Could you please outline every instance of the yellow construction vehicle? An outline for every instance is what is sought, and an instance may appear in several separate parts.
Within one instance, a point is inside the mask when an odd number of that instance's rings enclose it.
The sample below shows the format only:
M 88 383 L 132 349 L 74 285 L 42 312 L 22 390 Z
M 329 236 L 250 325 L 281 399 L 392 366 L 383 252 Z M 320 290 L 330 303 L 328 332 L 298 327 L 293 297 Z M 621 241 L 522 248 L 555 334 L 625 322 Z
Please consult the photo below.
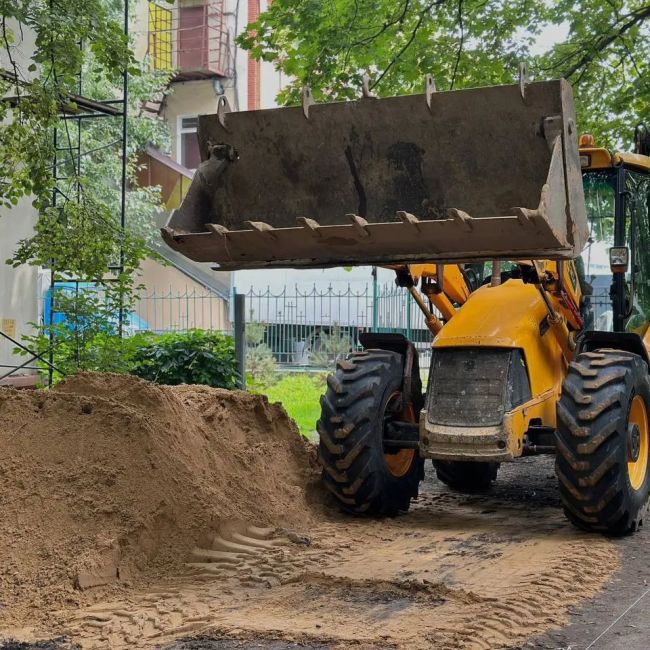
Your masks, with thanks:
M 401 335 L 367 333 L 359 338 L 364 349 L 350 354 L 329 378 L 318 427 L 324 483 L 348 512 L 390 516 L 408 509 L 422 479 L 424 458 L 432 459 L 439 479 L 460 491 L 488 489 L 501 463 L 531 454 L 555 454 L 558 484 L 567 517 L 581 528 L 617 533 L 633 532 L 642 522 L 650 490 L 648 411 L 650 407 L 648 310 L 650 306 L 650 139 L 643 127 L 637 127 L 635 154 L 618 153 L 597 147 L 589 135 L 578 139 L 570 87 L 563 81 L 527 83 L 524 77 L 516 85 L 438 93 L 428 77 L 423 95 L 378 99 L 367 93 L 357 102 L 315 104 L 305 88 L 302 106 L 232 114 L 223 98 L 216 114 L 198 119 L 203 160 L 182 207 L 172 215 L 162 234 L 169 245 L 195 260 L 215 262 L 223 269 L 379 264 L 395 269 L 398 284 L 407 288 L 423 312 L 432 335 L 433 352 L 425 396 L 415 346 Z

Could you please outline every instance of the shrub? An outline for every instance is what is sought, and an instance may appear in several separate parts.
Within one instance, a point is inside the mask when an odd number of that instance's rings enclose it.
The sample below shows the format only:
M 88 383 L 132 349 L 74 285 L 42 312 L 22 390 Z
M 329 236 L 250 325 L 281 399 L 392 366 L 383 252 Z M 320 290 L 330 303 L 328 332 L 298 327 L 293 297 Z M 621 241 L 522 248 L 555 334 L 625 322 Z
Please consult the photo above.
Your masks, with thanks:
M 271 385 L 276 381 L 277 373 L 277 363 L 270 348 L 264 344 L 261 344 L 247 349 L 246 356 L 246 371 L 249 382 L 255 385 Z
M 324 368 L 334 368 L 338 361 L 345 358 L 352 348 L 352 340 L 350 335 L 338 324 L 334 322 L 329 333 L 321 330 L 318 335 L 318 339 L 313 342 L 310 357 L 310 361 L 312 365 Z
M 246 366 L 247 382 L 253 386 L 267 386 L 272 384 L 276 381 L 277 375 L 277 363 L 271 349 L 263 342 L 266 331 L 266 325 L 260 322 L 251 320 L 246 326 Z
M 231 389 L 236 387 L 238 378 L 234 342 L 232 338 L 221 333 L 194 329 L 181 333 L 171 333 L 163 334 L 149 341 L 135 351 L 131 373 L 145 379 L 162 384 L 176 385 L 184 383 L 189 384 L 200 384 Z

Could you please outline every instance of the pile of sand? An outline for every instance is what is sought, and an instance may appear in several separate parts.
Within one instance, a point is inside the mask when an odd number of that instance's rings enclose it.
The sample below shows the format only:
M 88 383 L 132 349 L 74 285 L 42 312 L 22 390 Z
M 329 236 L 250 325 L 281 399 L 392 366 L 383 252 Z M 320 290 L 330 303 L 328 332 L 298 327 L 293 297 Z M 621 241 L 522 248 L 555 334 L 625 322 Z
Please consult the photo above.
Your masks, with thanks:
M 0 388 L 0 586 L 0 621 L 8 622 L 20 613 L 20 618 L 83 602 L 85 587 L 108 582 L 98 590 L 120 589 L 120 585 L 173 571 L 185 562 L 191 547 L 227 520 L 240 520 L 257 525 L 277 525 L 304 529 L 312 520 L 306 489 L 314 478 L 313 455 L 280 405 L 269 405 L 266 398 L 242 392 L 192 386 L 160 387 L 131 377 L 83 373 L 47 391 L 24 392 Z

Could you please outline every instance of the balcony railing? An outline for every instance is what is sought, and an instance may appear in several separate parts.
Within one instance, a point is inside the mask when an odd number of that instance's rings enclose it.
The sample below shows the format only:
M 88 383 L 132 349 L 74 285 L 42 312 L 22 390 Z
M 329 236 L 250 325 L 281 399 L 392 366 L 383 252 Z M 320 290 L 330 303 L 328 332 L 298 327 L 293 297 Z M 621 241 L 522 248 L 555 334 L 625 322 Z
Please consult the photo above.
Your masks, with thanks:
M 230 35 L 225 23 L 223 0 L 208 0 L 204 2 L 188 4 L 181 2 L 171 7 L 164 6 L 162 0 L 160 4 L 153 2 L 149 2 L 149 21 L 148 52 L 152 67 L 157 70 L 174 71 L 173 79 L 178 81 L 217 77 L 227 77 L 231 75 L 230 54 Z

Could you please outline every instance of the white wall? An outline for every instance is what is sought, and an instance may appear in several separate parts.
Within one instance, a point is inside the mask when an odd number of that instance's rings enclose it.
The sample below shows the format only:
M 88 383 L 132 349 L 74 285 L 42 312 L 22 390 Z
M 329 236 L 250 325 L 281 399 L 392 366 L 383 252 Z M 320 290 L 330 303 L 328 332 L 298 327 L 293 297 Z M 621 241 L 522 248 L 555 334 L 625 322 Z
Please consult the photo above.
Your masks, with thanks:
M 19 341 L 22 335 L 32 333 L 30 322 L 37 322 L 39 313 L 38 268 L 23 265 L 15 270 L 4 262 L 13 255 L 20 240 L 31 236 L 37 219 L 37 214 L 31 203 L 31 198 L 22 198 L 13 209 L 0 208 L 0 329 Z M 34 49 L 34 34 L 23 26 L 22 33 L 15 22 L 8 21 L 9 28 L 13 31 L 15 44 L 11 49 L 12 57 L 17 66 L 22 77 L 28 79 L 32 78 L 34 73 L 28 71 Z M 7 365 L 19 364 L 27 359 L 11 353 L 15 346 L 4 338 L 0 336 L 0 364 Z M 0 53 L 0 67 L 11 70 L 11 62 L 3 49 Z M 4 374 L 7 369 L 0 368 L 0 374 Z
M 19 341 L 24 334 L 32 334 L 33 330 L 29 323 L 38 321 L 39 302 L 38 291 L 38 268 L 24 265 L 16 269 L 4 263 L 15 251 L 19 240 L 31 236 L 36 219 L 36 214 L 29 199 L 21 199 L 17 206 L 10 210 L 0 209 L 0 329 Z M 0 364 L 19 364 L 27 359 L 12 354 L 12 350 L 15 346 L 4 338 L 0 336 Z M 1 367 L 0 374 L 5 374 Z
M 177 82 L 172 85 L 164 103 L 162 114 L 169 127 L 171 136 L 171 157 L 178 161 L 177 150 L 178 146 L 177 137 L 178 117 L 182 117 L 216 113 L 218 96 L 215 92 L 212 79 L 194 81 Z M 235 101 L 235 92 L 233 88 L 225 88 L 225 94 L 232 108 Z

